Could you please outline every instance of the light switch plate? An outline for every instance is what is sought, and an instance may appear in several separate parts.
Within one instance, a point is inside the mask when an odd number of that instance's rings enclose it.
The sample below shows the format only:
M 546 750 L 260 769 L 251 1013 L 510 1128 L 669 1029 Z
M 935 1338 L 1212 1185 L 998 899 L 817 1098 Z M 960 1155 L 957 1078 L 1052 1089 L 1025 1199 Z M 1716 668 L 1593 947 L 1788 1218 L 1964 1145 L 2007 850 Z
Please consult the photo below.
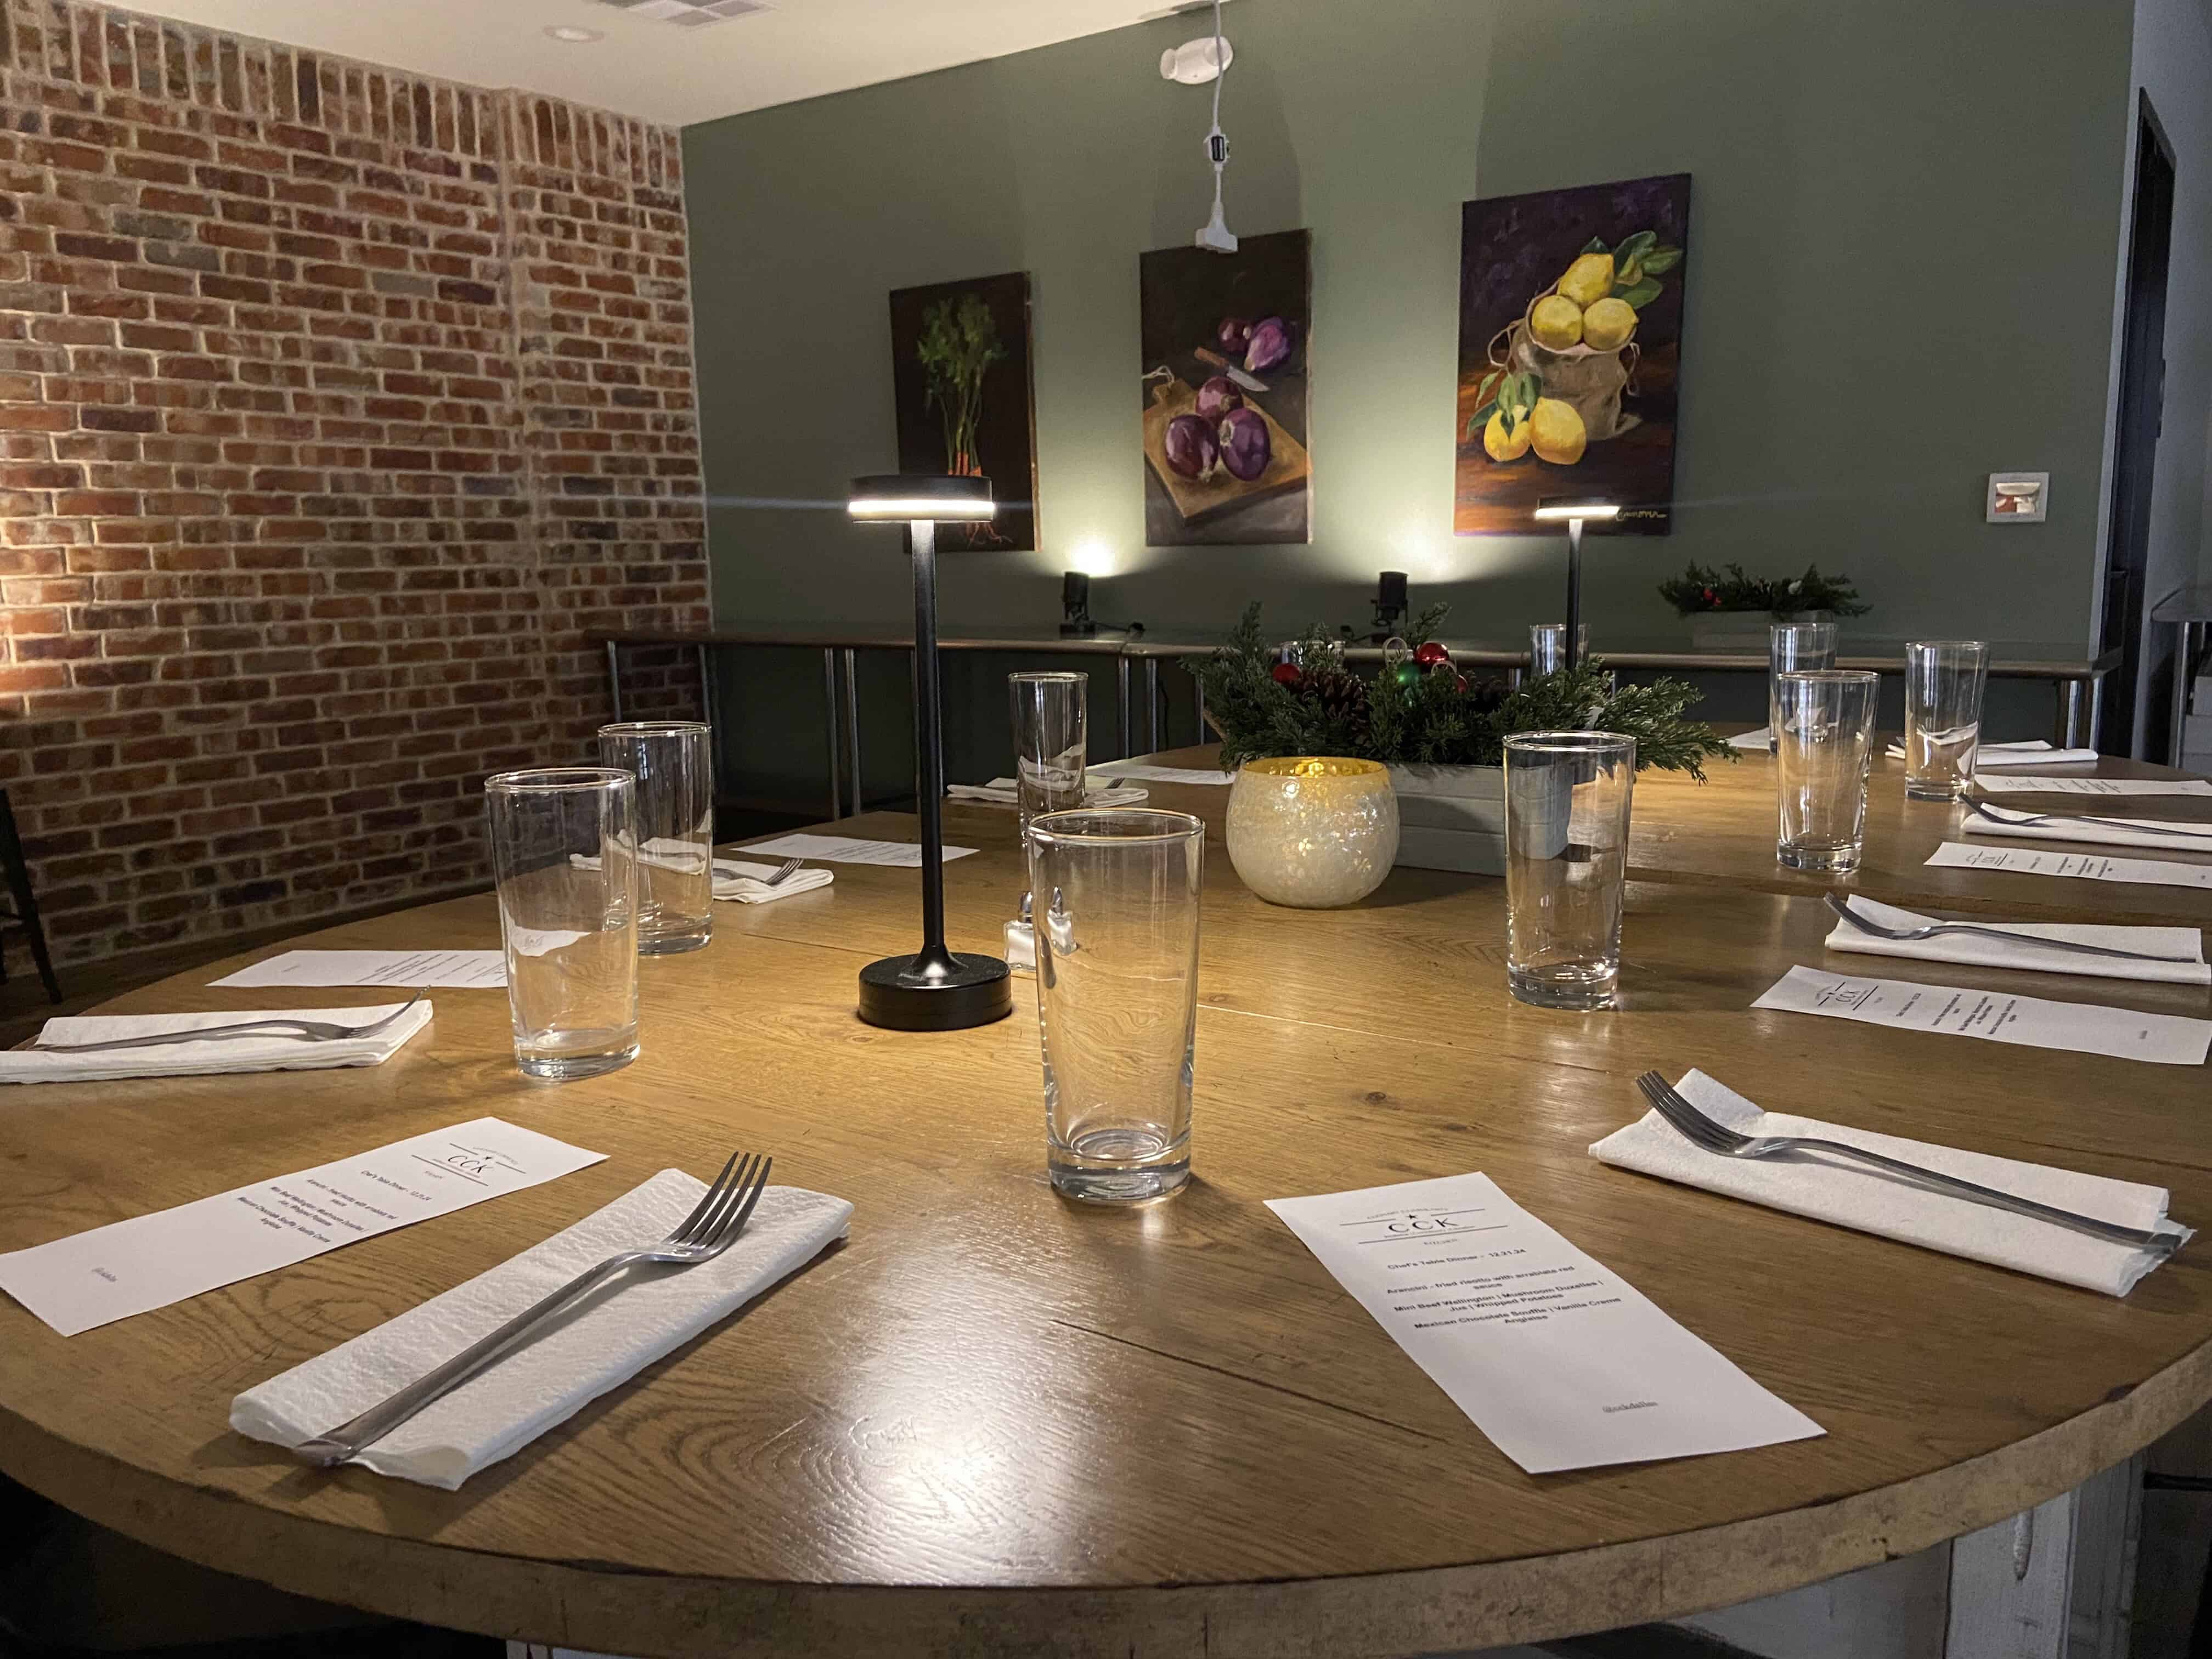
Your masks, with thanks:
M 2040 523 L 2045 521 L 2050 484 L 2049 472 L 1995 472 L 1989 475 L 1985 515 L 1986 522 L 1999 524 Z

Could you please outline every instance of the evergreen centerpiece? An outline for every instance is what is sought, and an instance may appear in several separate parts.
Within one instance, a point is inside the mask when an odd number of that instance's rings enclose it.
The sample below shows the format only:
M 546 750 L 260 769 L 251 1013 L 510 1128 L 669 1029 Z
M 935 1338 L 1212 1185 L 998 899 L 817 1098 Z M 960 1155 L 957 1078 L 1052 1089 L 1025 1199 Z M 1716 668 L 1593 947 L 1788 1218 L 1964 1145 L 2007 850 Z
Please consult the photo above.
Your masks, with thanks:
M 1692 562 L 1683 574 L 1661 583 L 1657 592 L 1685 617 L 1718 612 L 1766 612 L 1778 618 L 1809 612 L 1827 612 L 1846 617 L 1863 615 L 1869 610 L 1847 576 L 1825 577 L 1811 564 L 1801 577 L 1778 579 L 1749 576 L 1741 564 L 1730 563 L 1723 569 L 1708 568 Z
M 1449 611 L 1443 604 L 1427 608 L 1405 635 L 1407 655 L 1368 676 L 1344 667 L 1339 641 L 1317 628 L 1297 644 L 1297 664 L 1278 662 L 1276 646 L 1261 631 L 1261 604 L 1253 603 L 1224 647 L 1194 671 L 1203 688 L 1208 718 L 1222 737 L 1221 765 L 1230 770 L 1249 759 L 1303 756 L 1365 758 L 1395 768 L 1496 768 L 1502 760 L 1504 738 L 1519 732 L 1570 729 L 1606 730 L 1636 738 L 1638 766 L 1686 772 L 1702 781 L 1706 759 L 1735 753 L 1705 725 L 1683 717 L 1702 694 L 1679 681 L 1613 687 L 1599 659 L 1585 659 L 1574 668 L 1527 681 L 1513 690 L 1494 678 L 1473 678 L 1459 672 L 1433 635 Z

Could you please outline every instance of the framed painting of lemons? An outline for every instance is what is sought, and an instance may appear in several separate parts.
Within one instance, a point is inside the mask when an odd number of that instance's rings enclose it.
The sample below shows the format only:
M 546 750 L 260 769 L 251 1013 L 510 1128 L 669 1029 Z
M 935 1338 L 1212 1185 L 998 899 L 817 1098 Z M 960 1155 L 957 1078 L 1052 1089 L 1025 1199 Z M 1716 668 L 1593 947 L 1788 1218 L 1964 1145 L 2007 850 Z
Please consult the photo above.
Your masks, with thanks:
M 1463 205 L 1454 531 L 1461 535 L 1527 534 L 1540 499 L 1566 493 L 1601 496 L 1623 504 L 1620 519 L 1591 532 L 1666 534 L 1670 526 L 1690 188 L 1688 173 L 1470 201 Z

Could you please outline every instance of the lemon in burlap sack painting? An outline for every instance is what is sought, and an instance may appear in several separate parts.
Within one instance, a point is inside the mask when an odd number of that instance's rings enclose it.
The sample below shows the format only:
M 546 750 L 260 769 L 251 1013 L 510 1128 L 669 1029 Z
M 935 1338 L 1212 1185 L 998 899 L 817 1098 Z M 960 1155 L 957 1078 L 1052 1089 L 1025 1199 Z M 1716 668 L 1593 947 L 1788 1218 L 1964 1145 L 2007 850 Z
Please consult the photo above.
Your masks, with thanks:
M 1598 495 L 1623 504 L 1619 532 L 1666 533 L 1671 506 L 1690 179 L 1679 174 L 1470 202 L 1463 205 L 1455 529 L 1458 534 L 1528 533 L 1534 509 L 1545 496 L 1565 494 Z

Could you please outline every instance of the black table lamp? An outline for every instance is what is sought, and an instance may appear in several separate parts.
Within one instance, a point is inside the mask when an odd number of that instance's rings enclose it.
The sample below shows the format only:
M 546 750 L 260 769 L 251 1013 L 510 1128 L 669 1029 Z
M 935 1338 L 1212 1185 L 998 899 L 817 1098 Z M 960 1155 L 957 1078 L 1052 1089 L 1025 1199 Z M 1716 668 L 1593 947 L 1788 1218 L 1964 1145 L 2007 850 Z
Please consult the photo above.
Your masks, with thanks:
M 995 957 L 949 951 L 945 939 L 942 812 L 945 784 L 935 611 L 934 527 L 938 522 L 970 522 L 993 518 L 995 510 L 989 480 L 981 477 L 930 475 L 892 475 L 854 479 L 848 509 L 855 520 L 902 522 L 908 527 L 915 604 L 914 678 L 918 814 L 921 824 L 923 939 L 920 952 L 872 962 L 860 972 L 859 1017 L 870 1024 L 902 1030 L 953 1030 L 981 1025 L 1008 1016 L 1013 1008 L 1008 964 Z
M 1619 503 L 1590 496 L 1549 496 L 1542 498 L 1532 514 L 1538 522 L 1566 521 L 1569 532 L 1569 566 L 1564 660 L 1566 668 L 1575 667 L 1580 655 L 1581 550 L 1583 526 L 1586 521 L 1614 520 L 1621 511 Z

